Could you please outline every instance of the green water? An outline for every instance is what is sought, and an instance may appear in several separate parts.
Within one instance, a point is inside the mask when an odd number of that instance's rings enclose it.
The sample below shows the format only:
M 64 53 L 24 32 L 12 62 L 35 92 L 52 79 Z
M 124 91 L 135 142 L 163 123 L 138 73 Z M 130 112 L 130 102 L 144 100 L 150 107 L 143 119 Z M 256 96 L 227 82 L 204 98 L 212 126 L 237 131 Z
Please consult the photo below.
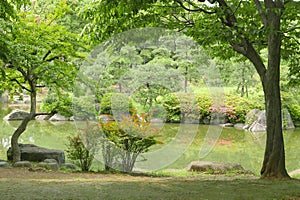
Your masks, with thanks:
M 248 131 L 229 128 L 211 127 L 207 125 L 185 124 L 157 124 L 162 130 L 160 139 L 164 144 L 154 146 L 149 153 L 145 154 L 136 164 L 138 168 L 147 169 L 171 168 L 180 169 L 184 168 L 192 161 L 199 160 L 240 163 L 244 168 L 252 171 L 257 174 L 259 174 L 264 152 L 265 137 L 265 133 L 254 134 Z M 57 122 L 53 123 L 48 121 L 31 121 L 25 133 L 23 133 L 19 141 L 22 143 L 30 143 L 49 148 L 66 150 L 67 136 L 71 136 L 77 134 L 77 128 L 73 122 Z M 300 168 L 300 128 L 294 130 L 286 131 L 284 133 L 286 152 L 286 166 L 288 171 L 292 171 Z M 14 130 L 20 122 L 19 121 L 7 122 L 2 120 L 3 116 L 9 111 L 1 109 L 0 112 L 1 121 L 0 119 L 0 159 L 6 160 L 6 153 L 7 149 L 10 145 L 10 137 Z M 206 153 L 204 157 L 199 158 L 199 151 L 203 148 L 203 144 L 212 147 Z M 220 135 L 217 140 L 210 138 L 212 133 L 207 130 L 212 128 L 213 134 L 220 132 Z M 146 157 L 147 161 L 143 162 Z

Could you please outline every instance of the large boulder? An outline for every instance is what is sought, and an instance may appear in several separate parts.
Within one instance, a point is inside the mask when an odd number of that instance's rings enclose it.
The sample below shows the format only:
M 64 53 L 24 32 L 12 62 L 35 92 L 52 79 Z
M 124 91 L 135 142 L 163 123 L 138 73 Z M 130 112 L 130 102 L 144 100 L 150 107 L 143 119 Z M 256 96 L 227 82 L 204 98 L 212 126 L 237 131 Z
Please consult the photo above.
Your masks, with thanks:
M 3 118 L 3 119 L 7 121 L 18 120 L 23 120 L 24 118 L 29 116 L 29 112 L 23 111 L 24 110 L 20 110 L 16 109 L 18 110 L 14 110 Z
M 232 171 L 244 171 L 244 169 L 240 164 L 223 162 L 219 162 L 201 161 L 194 161 L 190 163 L 186 168 L 187 171 L 206 172 L 215 173 L 224 173 Z
M 250 111 L 249 111 L 246 116 L 246 127 L 248 127 L 248 131 L 249 130 L 253 132 L 262 132 L 266 131 L 267 124 L 266 121 L 266 111 L 264 110 L 259 110 L 255 109 Z M 283 117 L 281 118 L 283 119 L 282 126 L 285 129 L 294 129 L 295 127 L 292 120 L 289 112 L 287 111 L 289 110 L 284 109 L 282 112 Z
M 49 149 L 41 147 L 31 144 L 19 144 L 21 155 L 21 161 L 25 161 L 40 162 L 44 161 L 46 159 L 55 159 L 59 164 L 60 165 L 64 163 L 65 163 L 65 158 L 64 151 L 60 150 L 53 149 Z M 7 156 L 8 160 L 12 160 L 12 152 L 10 147 L 7 152 Z

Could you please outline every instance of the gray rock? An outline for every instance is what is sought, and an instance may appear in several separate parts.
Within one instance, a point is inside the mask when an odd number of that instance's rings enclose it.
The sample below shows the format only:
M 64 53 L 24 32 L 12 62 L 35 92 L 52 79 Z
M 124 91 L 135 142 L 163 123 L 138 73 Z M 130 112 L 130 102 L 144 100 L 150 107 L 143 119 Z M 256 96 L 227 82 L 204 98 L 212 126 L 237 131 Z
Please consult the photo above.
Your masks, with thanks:
M 59 114 L 56 114 L 54 115 L 48 120 L 53 121 L 69 121 L 69 118 L 66 117 Z
M 49 115 L 39 115 L 35 117 L 35 120 L 48 120 L 52 117 Z
M 224 124 L 220 124 L 221 127 L 234 127 L 234 124 L 230 123 L 226 123 Z
M 234 128 L 239 129 L 244 129 L 245 125 L 242 123 L 238 123 L 234 125 Z
M 22 162 L 24 160 L 35 162 L 41 162 L 45 160 L 46 159 L 53 159 L 57 160 L 58 164 L 60 165 L 64 163 L 65 163 L 65 158 L 64 151 L 60 150 L 53 149 L 49 149 L 41 147 L 31 144 L 19 144 L 21 154 L 21 158 Z M 11 148 L 9 148 L 7 152 L 7 154 L 8 160 L 12 160 L 12 155 Z
M 283 127 L 283 128 L 287 130 L 290 129 L 295 129 L 295 126 L 293 122 L 290 114 L 288 110 L 287 109 L 283 109 L 282 111 Z
M 98 119 L 104 122 L 110 122 L 108 121 L 112 122 L 116 120 L 115 119 L 112 115 L 105 114 L 103 114 L 99 116 Z
M 18 120 L 23 120 L 24 118 L 29 116 L 29 112 L 23 111 L 24 110 L 20 110 L 16 109 L 18 110 L 14 110 L 3 118 L 3 119 L 7 121 Z
M 225 173 L 229 171 L 240 171 L 240 170 L 244 171 L 244 169 L 240 164 L 232 163 L 219 162 L 201 161 L 193 161 L 188 165 L 186 169 L 187 171 L 206 172 L 210 172 L 214 173 L 216 172 L 221 173 Z
M 9 167 L 9 163 L 4 161 L 0 161 L 0 167 Z
M 44 168 L 50 170 L 56 171 L 59 170 L 59 166 L 57 162 L 56 163 L 52 163 L 40 162 L 39 164 L 38 162 L 38 167 Z
M 25 167 L 29 168 L 32 167 L 32 166 L 31 162 L 27 161 L 21 161 L 14 163 L 14 165 L 12 166 L 17 167 Z
M 266 111 L 264 110 L 258 110 L 254 109 L 254 110 L 249 111 L 246 116 L 246 126 L 249 126 L 248 130 L 252 131 L 253 132 L 262 132 L 266 131 L 267 126 L 266 121 Z M 282 127 L 285 129 L 294 129 L 295 127 L 293 123 L 289 112 L 287 111 L 289 110 L 284 109 L 282 112 L 283 118 Z
M 59 162 L 55 159 L 46 159 L 42 162 L 49 163 L 57 163 Z

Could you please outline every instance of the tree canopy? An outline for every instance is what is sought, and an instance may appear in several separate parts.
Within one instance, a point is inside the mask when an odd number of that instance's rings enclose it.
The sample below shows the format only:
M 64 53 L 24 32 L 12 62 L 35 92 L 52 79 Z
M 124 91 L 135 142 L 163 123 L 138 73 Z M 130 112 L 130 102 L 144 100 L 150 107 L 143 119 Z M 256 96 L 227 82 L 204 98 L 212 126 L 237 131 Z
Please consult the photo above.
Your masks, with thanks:
M 281 59 L 289 61 L 291 74 L 294 82 L 299 81 L 299 18 L 300 2 L 291 0 L 266 0 L 262 1 L 256 0 L 250 1 L 218 0 L 203 0 L 199 1 L 181 0 L 165 0 L 159 1 L 153 0 L 139 1 L 135 0 L 131 1 L 120 1 L 116 2 L 103 0 L 105 1 L 95 1 L 85 9 L 84 16 L 92 22 L 88 26 L 93 32 L 92 37 L 94 42 L 100 42 L 111 35 L 134 27 L 151 26 L 161 26 L 181 31 L 192 37 L 202 45 L 211 50 L 213 54 L 222 58 L 229 58 L 241 54 L 253 64 L 260 78 L 264 91 L 267 120 L 267 140 L 264 160 L 261 172 L 263 177 L 289 177 L 286 171 L 285 166 L 284 145 L 282 132 L 281 101 L 279 80 L 280 78 L 280 67 Z M 267 49 L 267 57 L 263 57 L 262 50 Z
M 78 67 L 76 67 L 76 58 L 83 58 L 84 54 L 80 52 L 85 49 L 85 45 L 81 41 L 78 34 L 70 32 L 66 27 L 55 22 L 69 8 L 62 0 L 59 9 L 56 9 L 46 17 L 40 17 L 37 13 L 24 8 L 19 11 L 17 15 L 18 19 L 14 20 L 9 23 L 5 23 L 3 41 L 5 49 L 1 55 L 0 81 L 1 89 L 5 89 L 10 92 L 28 93 L 30 97 L 30 115 L 24 119 L 20 125 L 15 131 L 11 139 L 13 158 L 14 162 L 20 160 L 20 153 L 18 147 L 18 138 L 25 130 L 29 121 L 34 119 L 37 114 L 36 106 L 37 100 L 37 91 L 41 88 L 45 87 L 58 93 L 67 91 L 72 89 L 73 81 L 77 73 Z

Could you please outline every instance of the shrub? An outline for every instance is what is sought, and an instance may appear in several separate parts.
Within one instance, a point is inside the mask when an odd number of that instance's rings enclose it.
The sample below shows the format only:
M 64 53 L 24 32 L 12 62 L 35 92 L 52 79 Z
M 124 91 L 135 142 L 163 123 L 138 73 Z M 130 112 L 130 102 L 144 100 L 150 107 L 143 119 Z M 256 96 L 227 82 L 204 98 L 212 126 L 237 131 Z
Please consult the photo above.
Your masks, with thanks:
M 67 151 L 66 149 L 67 155 L 67 157 L 75 162 L 75 163 L 79 165 L 83 172 L 84 171 L 89 171 L 94 157 L 93 153 L 87 148 L 83 142 L 81 137 L 78 135 L 74 137 L 68 137 L 69 144 L 67 146 Z
M 228 122 L 233 123 L 244 123 L 246 114 L 253 109 L 263 109 L 264 105 L 263 100 L 259 99 L 252 99 L 235 95 L 226 95 L 226 99 L 222 105 L 216 105 L 210 97 L 210 95 L 201 94 L 196 96 L 196 102 L 194 99 L 194 95 L 183 93 L 185 94 L 176 94 L 172 93 L 164 96 L 162 102 L 165 109 L 167 113 L 167 122 L 173 122 L 184 121 L 186 117 L 195 121 L 199 121 L 201 123 L 209 123 L 211 119 L 215 122 L 220 123 Z
M 107 139 L 111 142 L 109 147 L 109 151 L 106 149 L 103 150 L 107 153 L 102 155 L 106 156 L 103 160 L 107 161 L 106 165 L 114 165 L 114 161 L 116 160 L 116 156 L 119 156 L 121 160 L 121 170 L 125 172 L 131 172 L 133 168 L 137 158 L 140 154 L 148 151 L 150 147 L 161 142 L 155 139 L 158 130 L 150 127 L 150 122 L 146 121 L 147 114 L 139 115 L 134 111 L 131 116 L 123 116 L 122 121 L 118 122 L 100 122 L 102 131 Z M 116 148 L 120 149 L 117 151 L 114 149 Z M 108 170 L 111 166 L 107 166 Z M 113 154 L 112 149 L 114 152 Z
M 165 95 L 162 100 L 161 100 L 164 107 L 167 113 L 166 116 L 166 122 L 179 122 L 181 119 L 181 114 L 179 101 L 176 95 L 172 93 Z
M 101 147 L 102 155 L 104 162 L 105 170 L 107 171 L 119 168 L 118 164 L 118 160 L 120 152 L 120 149 L 115 145 L 115 141 L 119 141 L 117 139 L 120 135 L 120 131 L 117 122 L 113 122 L 109 121 L 106 122 L 100 121 L 100 129 L 103 134 L 102 135 L 101 140 Z
M 197 102 L 199 107 L 200 121 L 202 123 L 207 123 L 211 118 L 211 114 L 212 102 L 211 98 L 208 97 L 208 95 L 198 95 L 197 98 Z
M 300 95 L 297 95 L 296 92 L 287 92 L 283 91 L 281 94 L 282 98 L 282 107 L 287 109 L 290 112 L 292 120 L 297 123 L 296 124 L 296 126 L 299 121 L 300 123 Z
M 225 114 L 227 123 L 228 122 L 235 123 L 245 123 L 245 119 L 246 115 L 250 110 L 255 109 L 263 110 L 264 108 L 264 103 L 263 99 L 259 99 L 258 97 L 254 99 L 253 98 L 241 97 L 237 95 L 227 95 L 226 98 L 226 102 L 225 106 L 227 110 Z
M 67 157 L 75 162 L 75 164 L 79 165 L 83 172 L 84 171 L 89 171 L 91 167 L 95 155 L 97 151 L 97 148 L 99 144 L 99 129 L 97 124 L 91 124 L 87 121 L 86 126 L 86 127 L 79 129 L 79 134 L 73 137 L 69 136 L 68 138 L 67 151 L 66 149 L 67 155 Z
M 120 93 L 107 93 L 102 97 L 100 105 L 100 114 L 119 115 L 126 114 L 130 113 L 133 109 L 133 106 L 132 101 L 129 97 L 124 94 Z M 113 108 L 112 105 L 112 101 L 113 103 Z
M 95 118 L 97 114 L 97 110 L 95 102 L 95 97 L 91 95 L 89 96 L 87 96 L 73 97 L 73 101 L 72 110 L 75 118 L 82 119 L 95 119 Z
M 72 111 L 72 99 L 71 95 L 67 93 L 66 94 L 62 94 L 50 93 L 43 99 L 42 103 L 41 108 L 42 111 L 50 113 L 54 111 L 58 112 L 59 113 L 64 116 L 68 117 L 72 116 L 73 112 Z

